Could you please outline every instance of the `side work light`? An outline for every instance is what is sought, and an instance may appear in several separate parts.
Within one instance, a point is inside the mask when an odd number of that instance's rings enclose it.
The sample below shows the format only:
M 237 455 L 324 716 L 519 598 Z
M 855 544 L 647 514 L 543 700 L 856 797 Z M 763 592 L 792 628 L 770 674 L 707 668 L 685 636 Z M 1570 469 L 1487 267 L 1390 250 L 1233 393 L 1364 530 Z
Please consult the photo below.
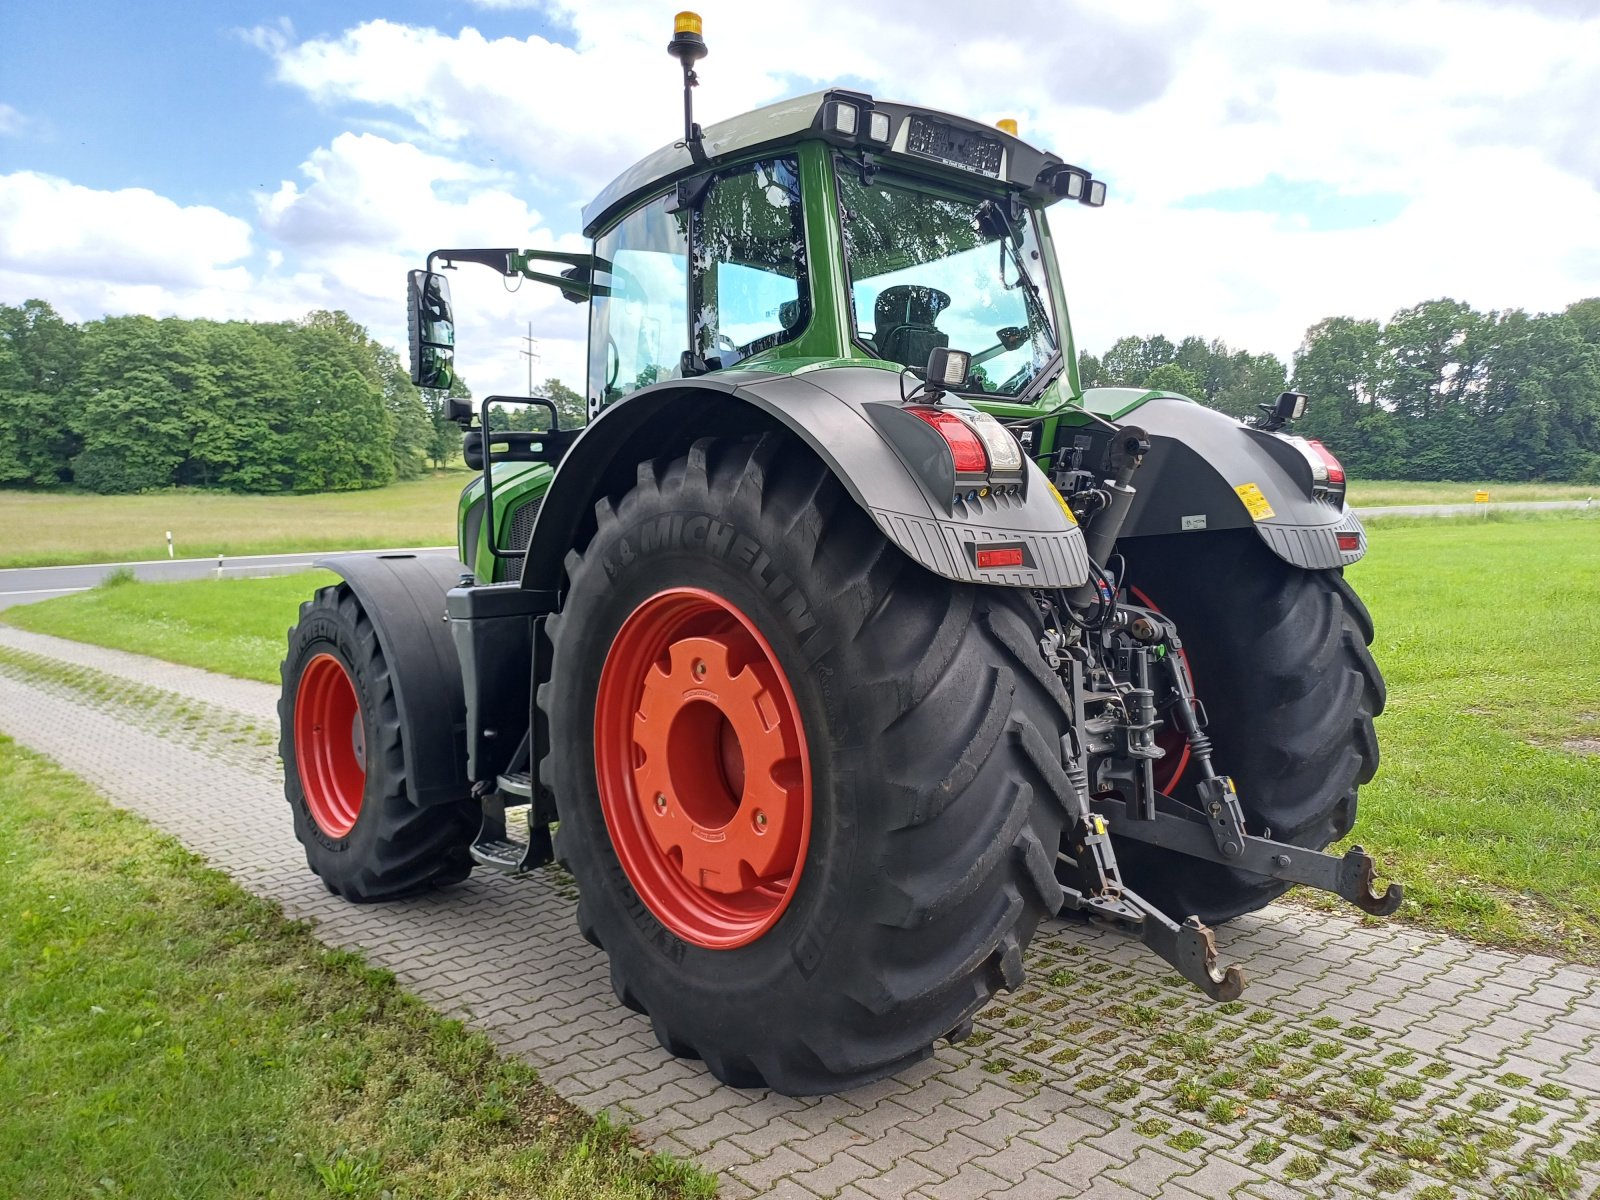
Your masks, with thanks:
M 972 357 L 969 353 L 944 347 L 936 347 L 930 352 L 925 369 L 924 376 L 931 389 L 959 389 L 967 384 Z

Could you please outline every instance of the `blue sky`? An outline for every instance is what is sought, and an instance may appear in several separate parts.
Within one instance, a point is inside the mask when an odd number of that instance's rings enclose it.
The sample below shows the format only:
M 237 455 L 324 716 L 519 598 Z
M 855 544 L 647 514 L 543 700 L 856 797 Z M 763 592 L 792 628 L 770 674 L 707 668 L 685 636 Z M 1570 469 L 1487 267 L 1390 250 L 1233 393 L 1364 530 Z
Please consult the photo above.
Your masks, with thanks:
M 241 3 L 130 4 L 125 0 L 50 0 L 45 3 L 8 5 L 5 21 L 8 42 L 26 53 L 8 53 L 0 80 L 0 99 L 46 127 L 21 147 L 0 142 L 0 169 L 21 164 L 95 188 L 147 187 L 182 203 L 237 207 L 260 189 L 272 189 L 310 147 L 328 141 L 349 124 L 341 113 L 316 104 L 299 89 L 274 83 L 273 60 L 247 39 L 248 30 L 285 21 L 304 39 L 327 37 L 375 18 L 452 30 L 470 24 L 491 38 L 536 36 L 570 46 L 571 34 L 535 10 L 483 9 L 467 3 Z
M 834 81 L 987 120 L 1017 117 L 1025 135 L 1111 181 L 1107 208 L 1065 214 L 1056 231 L 1080 346 L 1099 351 L 1123 333 L 1199 334 L 1289 358 L 1309 323 L 1333 314 L 1385 317 L 1401 307 L 1446 294 L 1485 308 L 1551 309 L 1600 291 L 1600 0 L 1217 0 L 1148 0 L 1136 6 L 1089 0 L 1018 0 L 995 27 L 992 6 L 964 0 L 811 0 L 798 23 L 788 7 L 708 0 L 699 110 L 707 121 Z M 578 247 L 579 207 L 611 175 L 677 133 L 677 69 L 663 51 L 677 4 L 634 0 L 484 0 L 126 4 L 59 0 L 7 7 L 0 84 L 0 303 L 42 296 L 75 320 L 125 312 L 279 320 L 341 306 L 393 344 L 403 336 L 403 271 L 440 243 Z M 456 287 L 464 366 L 476 387 L 510 387 L 523 371 L 516 338 L 534 321 L 548 373 L 582 378 L 582 311 L 535 287 L 508 296 L 497 279 L 462 276 Z

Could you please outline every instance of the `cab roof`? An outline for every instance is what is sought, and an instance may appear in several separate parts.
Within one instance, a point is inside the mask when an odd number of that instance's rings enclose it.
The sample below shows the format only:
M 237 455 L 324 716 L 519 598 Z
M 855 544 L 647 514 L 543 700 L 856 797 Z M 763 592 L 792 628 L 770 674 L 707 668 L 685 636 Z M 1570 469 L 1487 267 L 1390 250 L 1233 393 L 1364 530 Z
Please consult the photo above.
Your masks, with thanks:
M 682 139 L 662 147 L 619 174 L 583 211 L 585 236 L 594 237 L 625 212 L 676 180 L 698 174 L 767 147 L 777 148 L 808 139 L 825 141 L 845 149 L 857 148 L 888 163 L 934 175 L 1001 182 L 1044 205 L 1061 198 L 1051 184 L 1065 162 L 997 128 L 970 119 L 925 108 L 875 100 L 864 93 L 832 88 L 787 99 L 708 126 L 702 131 L 706 162 L 698 164 Z M 853 133 L 841 132 L 839 106 L 854 108 Z M 873 128 L 883 130 L 883 120 L 872 121 L 875 113 L 888 118 L 888 140 L 870 138 Z M 955 157 L 938 152 L 953 145 L 963 148 Z M 937 145 L 929 148 L 930 130 Z

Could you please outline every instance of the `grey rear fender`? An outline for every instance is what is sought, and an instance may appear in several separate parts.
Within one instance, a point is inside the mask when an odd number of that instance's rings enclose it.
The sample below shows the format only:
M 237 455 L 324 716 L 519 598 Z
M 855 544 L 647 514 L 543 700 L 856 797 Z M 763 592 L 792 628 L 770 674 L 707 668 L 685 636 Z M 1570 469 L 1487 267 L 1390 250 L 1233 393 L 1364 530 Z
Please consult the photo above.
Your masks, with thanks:
M 1141 404 L 1118 419 L 1145 429 L 1151 436 L 1152 449 L 1132 481 L 1138 492 L 1121 535 L 1125 538 L 1252 527 L 1280 559 L 1307 569 L 1335 569 L 1358 561 L 1367 549 L 1362 523 L 1347 505 L 1336 506 L 1314 497 L 1311 468 L 1298 448 L 1284 437 L 1254 429 L 1225 414 L 1176 396 L 1158 396 Z M 1339 534 L 1357 537 L 1357 549 L 1340 550 Z
M 954 501 L 953 487 L 938 471 L 949 459 L 943 443 L 925 423 L 902 411 L 899 375 L 870 367 L 830 367 L 782 375 L 760 372 L 727 372 L 645 388 L 601 411 L 563 459 L 539 513 L 524 566 L 523 587 L 557 588 L 565 555 L 588 540 L 598 499 L 623 493 L 635 484 L 638 462 L 682 453 L 699 438 L 752 436 L 780 430 L 797 440 L 796 452 L 816 454 L 890 541 L 930 572 L 953 580 L 1021 588 L 1078 586 L 1089 578 L 1084 539 L 1035 464 L 1024 460 L 1020 494 Z M 979 568 L 978 549 L 1021 547 L 1022 566 Z

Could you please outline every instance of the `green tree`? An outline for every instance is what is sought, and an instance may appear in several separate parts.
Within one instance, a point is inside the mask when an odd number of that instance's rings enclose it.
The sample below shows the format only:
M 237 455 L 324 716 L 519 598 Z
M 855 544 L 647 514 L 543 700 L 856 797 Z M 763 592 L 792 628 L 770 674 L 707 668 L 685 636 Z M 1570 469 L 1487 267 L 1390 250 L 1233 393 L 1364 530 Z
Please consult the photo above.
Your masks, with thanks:
M 402 364 L 399 355 L 386 347 L 374 345 L 373 350 L 381 383 L 385 405 L 394 421 L 394 437 L 392 445 L 394 472 L 397 479 L 418 478 L 427 468 L 433 431 L 433 424 L 420 392 L 412 383 L 409 374 Z
M 1149 338 L 1125 337 L 1115 342 L 1102 358 L 1099 386 L 1140 387 L 1156 368 L 1176 362 L 1176 349 L 1169 339 L 1160 334 Z
M 1241 419 L 1257 417 L 1261 405 L 1270 403 L 1288 387 L 1288 372 L 1283 362 L 1273 354 L 1265 353 L 1253 355 L 1241 350 L 1229 356 L 1225 382 L 1208 401 L 1215 407 Z
M 342 312 L 316 311 L 292 328 L 287 339 L 296 385 L 291 405 L 292 486 L 295 491 L 346 490 L 382 486 L 394 480 L 394 417 L 385 405 L 377 361 L 365 330 Z
M 121 316 L 90 323 L 83 328 L 83 361 L 69 420 L 81 440 L 81 448 L 72 461 L 74 482 L 92 491 L 107 493 L 134 492 L 170 486 L 187 455 L 189 433 L 186 422 L 189 393 L 204 386 L 205 369 L 193 336 L 182 321 L 157 321 L 147 316 Z
M 545 380 L 540 391 L 541 395 L 556 402 L 560 424 L 563 429 L 580 427 L 587 424 L 588 416 L 587 404 L 581 393 L 569 387 L 556 377 Z
M 1139 385 L 1149 390 L 1171 392 L 1197 399 L 1203 397 L 1203 385 L 1200 377 L 1174 362 L 1163 364 L 1153 369 Z
M 78 372 L 82 350 L 79 329 L 63 320 L 47 302 L 31 298 L 19 306 L 0 305 L 0 486 L 54 487 L 70 479 L 69 459 L 79 450 L 77 438 L 67 421 L 69 405 L 65 397 Z
M 441 469 L 460 456 L 462 445 L 462 430 L 448 415 L 447 399 L 452 397 L 471 400 L 473 394 L 463 378 L 456 376 L 448 390 L 429 389 L 423 393 L 423 400 L 429 423 L 427 455 L 434 468 Z

